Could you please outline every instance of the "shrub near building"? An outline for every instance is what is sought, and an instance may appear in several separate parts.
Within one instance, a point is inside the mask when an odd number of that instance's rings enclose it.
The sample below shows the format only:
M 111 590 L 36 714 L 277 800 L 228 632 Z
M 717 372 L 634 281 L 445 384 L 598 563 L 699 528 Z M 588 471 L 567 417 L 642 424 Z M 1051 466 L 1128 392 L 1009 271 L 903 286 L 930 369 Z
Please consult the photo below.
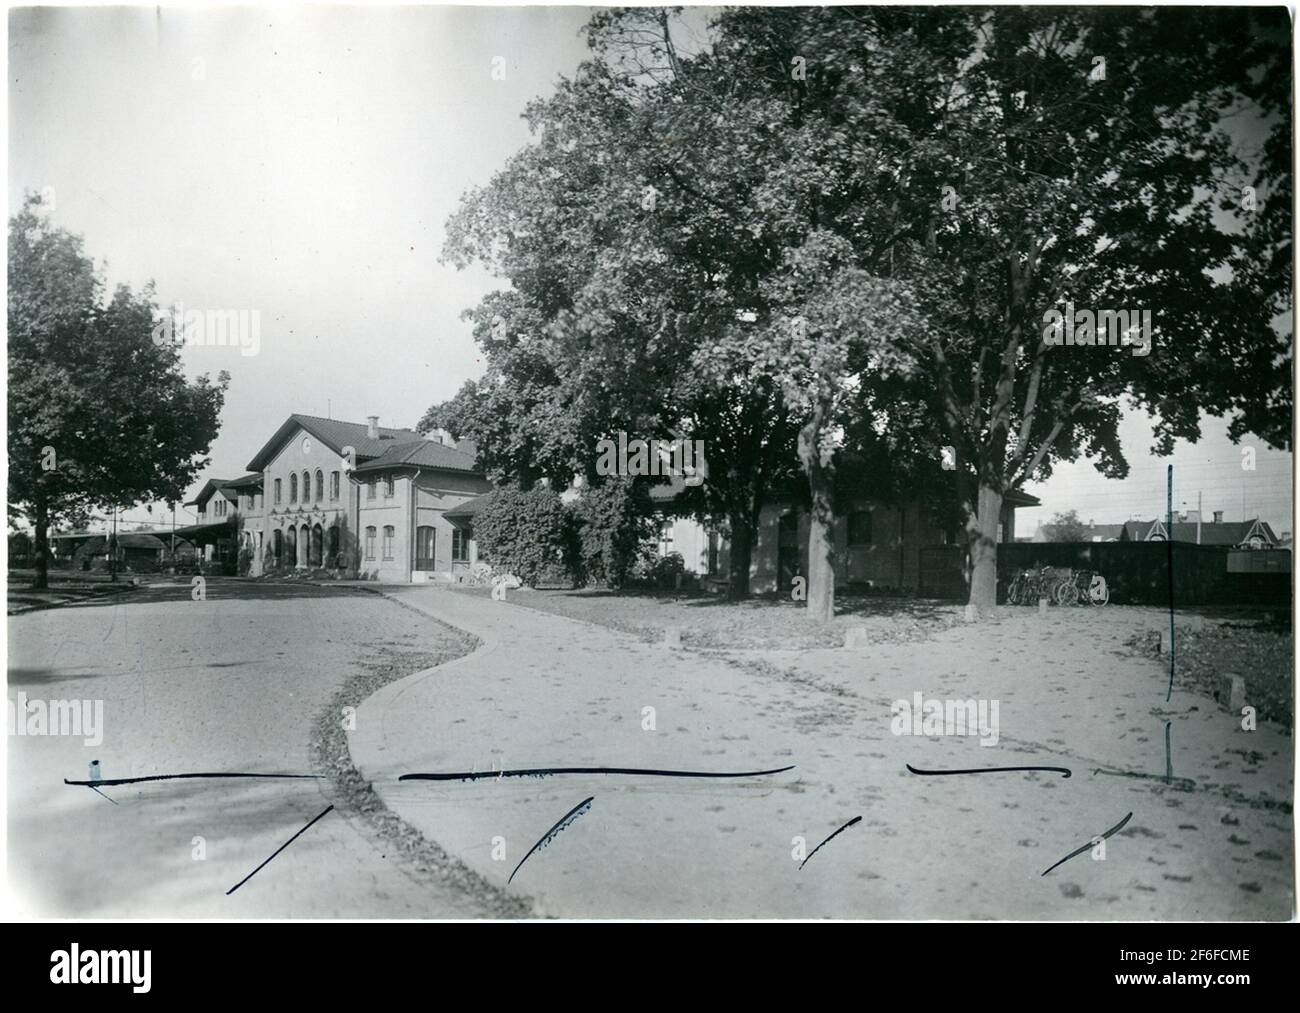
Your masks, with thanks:
M 653 555 L 652 541 L 657 525 L 652 515 L 652 504 L 645 486 L 626 479 L 612 479 L 584 490 L 582 495 L 570 505 L 579 543 L 583 579 L 589 583 L 599 583 L 611 588 L 623 587 L 633 575 L 639 564 L 645 565 L 647 550 Z
M 570 517 L 557 493 L 549 488 L 538 487 L 527 491 L 510 488 L 498 488 L 487 495 L 486 501 L 475 517 L 474 533 L 481 555 L 489 561 L 496 573 L 514 573 L 528 586 L 573 578 L 574 542 Z

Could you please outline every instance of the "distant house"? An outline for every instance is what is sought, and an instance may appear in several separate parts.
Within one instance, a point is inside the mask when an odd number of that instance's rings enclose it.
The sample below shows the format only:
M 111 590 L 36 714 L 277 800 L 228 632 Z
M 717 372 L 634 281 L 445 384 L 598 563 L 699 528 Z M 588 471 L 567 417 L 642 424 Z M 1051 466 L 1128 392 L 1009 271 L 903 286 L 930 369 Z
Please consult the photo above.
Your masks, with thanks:
M 1237 522 L 1223 522 L 1222 511 L 1214 512 L 1212 521 L 1198 521 L 1197 511 L 1186 511 L 1175 515 L 1173 540 L 1197 544 L 1260 549 L 1277 547 L 1280 543 L 1270 526 L 1259 518 Z M 1167 518 L 1157 518 L 1151 521 L 1130 520 L 1120 524 L 1087 524 L 1084 535 L 1076 541 L 1091 542 L 1166 541 L 1169 537 Z M 1032 540 L 1036 543 L 1055 542 L 1056 525 L 1041 523 Z
M 1172 541 L 1248 549 L 1262 549 L 1277 548 L 1279 540 L 1269 524 L 1259 518 L 1235 522 L 1222 520 L 1223 511 L 1214 511 L 1212 521 L 1200 521 L 1195 510 L 1176 514 L 1172 529 Z M 1125 526 L 1127 537 L 1121 540 L 1146 541 L 1162 541 L 1171 540 L 1167 518 L 1157 518 L 1151 521 L 1128 521 Z
M 58 564 L 70 566 L 77 570 L 107 567 L 113 535 L 84 532 L 52 533 L 50 540 L 55 560 Z M 122 532 L 116 535 L 117 553 L 117 565 L 122 569 L 149 572 L 156 571 L 164 562 L 170 550 L 170 537 L 168 532 L 160 531 L 156 533 L 142 532 Z M 178 539 L 178 548 L 186 544 L 183 539 Z
M 836 583 L 915 591 L 928 581 L 923 572 L 927 565 L 923 550 L 950 549 L 959 556 L 964 550 L 965 532 L 941 528 L 922 504 L 915 502 L 880 503 L 865 496 L 842 502 L 832 525 L 833 557 Z M 774 491 L 759 513 L 757 538 L 751 554 L 750 589 L 757 594 L 790 590 L 794 577 L 808 575 L 810 518 L 798 490 L 794 487 Z M 658 486 L 651 490 L 651 498 L 663 508 L 658 545 L 658 555 L 681 554 L 686 571 L 721 585 L 729 578 L 728 541 L 719 526 L 700 524 L 696 519 L 673 516 L 670 505 L 680 490 L 677 483 Z M 1015 541 L 1015 510 L 1040 505 L 1034 496 L 1014 490 L 1004 496 L 997 541 Z

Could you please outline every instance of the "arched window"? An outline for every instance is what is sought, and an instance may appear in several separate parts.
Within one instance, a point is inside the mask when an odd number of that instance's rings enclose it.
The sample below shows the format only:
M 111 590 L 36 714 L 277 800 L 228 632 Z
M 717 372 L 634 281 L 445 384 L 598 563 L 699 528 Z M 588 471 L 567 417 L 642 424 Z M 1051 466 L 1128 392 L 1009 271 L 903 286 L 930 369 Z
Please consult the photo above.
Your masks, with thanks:
M 279 565 L 282 557 L 283 549 L 283 534 L 281 530 L 277 529 L 272 532 L 272 552 L 274 565 Z
M 340 497 L 340 475 L 339 471 L 333 471 L 331 474 L 330 499 L 336 502 Z
M 290 497 L 289 501 L 292 505 L 297 502 L 298 490 L 298 480 L 296 474 L 291 474 L 289 486 L 290 492 Z
M 327 565 L 332 566 L 338 566 L 342 564 L 339 559 L 340 553 L 340 533 L 337 524 L 329 526 L 326 539 L 327 551 Z
M 297 547 L 296 549 L 297 538 L 296 529 L 291 526 L 286 529 L 284 536 L 283 551 L 281 558 L 282 564 L 291 566 L 296 564 L 297 558 Z
M 319 567 L 323 565 L 323 530 L 321 524 L 317 524 L 311 529 L 311 534 L 309 558 L 309 565 L 313 567 Z
M 315 473 L 315 502 L 323 501 L 324 491 L 323 472 L 318 468 Z
M 310 474 L 307 470 L 302 473 L 302 502 L 305 504 L 311 502 L 311 483 Z

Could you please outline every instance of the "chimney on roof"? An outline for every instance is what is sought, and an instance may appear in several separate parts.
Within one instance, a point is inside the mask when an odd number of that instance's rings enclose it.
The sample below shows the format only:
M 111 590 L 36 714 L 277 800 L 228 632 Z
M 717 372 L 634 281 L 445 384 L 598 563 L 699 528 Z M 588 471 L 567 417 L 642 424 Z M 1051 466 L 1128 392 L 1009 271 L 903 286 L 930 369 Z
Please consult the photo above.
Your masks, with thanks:
M 380 434 L 379 431 L 379 416 L 367 416 L 367 434 L 369 439 L 378 439 Z
M 1213 512 L 1213 523 L 1217 524 L 1222 523 L 1223 519 L 1223 510 L 1217 510 Z

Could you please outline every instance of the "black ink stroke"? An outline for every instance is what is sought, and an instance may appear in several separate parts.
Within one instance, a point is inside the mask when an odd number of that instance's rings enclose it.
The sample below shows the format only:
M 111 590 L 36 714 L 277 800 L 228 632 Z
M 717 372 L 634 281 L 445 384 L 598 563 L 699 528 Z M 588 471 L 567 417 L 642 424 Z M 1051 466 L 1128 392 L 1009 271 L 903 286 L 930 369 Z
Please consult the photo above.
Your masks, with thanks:
M 1067 855 L 1043 872 L 1040 876 L 1045 876 L 1057 867 L 1084 852 L 1095 846 L 1097 838 L 1093 838 L 1089 842 Z M 1134 815 L 1130 811 L 1120 822 L 1099 837 L 1103 840 L 1108 838 L 1123 828 Z
M 317 779 L 322 775 L 310 774 L 218 772 L 197 772 L 112 779 L 102 779 L 97 781 L 64 779 L 65 785 L 94 787 L 114 786 L 147 782 L 192 778 L 259 778 L 282 779 Z
M 335 807 L 331 804 L 299 830 L 256 868 L 234 886 L 226 892 L 227 897 L 232 894 L 264 867 L 303 833 L 332 810 Z
M 1015 766 L 943 770 L 922 770 L 907 764 L 907 769 L 914 774 L 929 776 L 936 776 L 962 774 L 973 774 L 993 772 L 1040 771 L 1061 773 L 1064 778 L 1068 778 L 1073 775 L 1069 768 L 1050 766 Z
M 863 816 L 859 815 L 850 820 L 835 831 L 819 844 L 800 864 L 799 869 L 801 870 L 813 856 L 827 843 L 843 831 L 856 824 L 861 821 Z
M 96 787 L 94 783 L 87 785 L 89 787 L 104 799 L 115 805 L 120 805 L 110 797 L 106 795 Z
M 594 797 L 589 797 L 573 808 L 550 828 L 517 865 L 507 881 L 512 882 L 515 875 L 532 854 L 549 843 L 552 839 L 591 807 Z
M 412 773 L 400 775 L 399 781 L 419 780 L 434 781 L 497 779 L 508 777 L 542 777 L 566 774 L 593 774 L 674 777 L 685 778 L 742 778 L 777 774 L 794 769 L 794 764 L 786 767 L 764 770 L 733 772 L 712 772 L 639 768 L 605 767 L 574 767 L 532 768 L 479 772 Z

